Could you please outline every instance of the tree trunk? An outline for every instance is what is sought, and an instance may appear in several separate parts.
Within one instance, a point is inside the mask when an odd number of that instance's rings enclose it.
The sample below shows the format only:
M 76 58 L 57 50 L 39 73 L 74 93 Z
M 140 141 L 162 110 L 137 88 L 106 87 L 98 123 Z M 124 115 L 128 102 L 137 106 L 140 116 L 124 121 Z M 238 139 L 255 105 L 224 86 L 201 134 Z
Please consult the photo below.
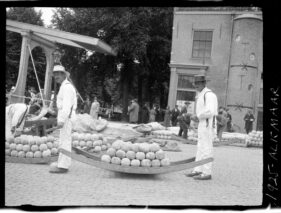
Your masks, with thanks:
M 127 116 L 128 110 L 128 81 L 124 81 L 122 84 L 122 98 L 123 96 L 122 101 L 123 109 L 122 120 L 124 121 L 128 121 L 128 114 Z
M 155 92 L 149 90 L 152 88 L 153 81 L 152 83 L 152 78 L 148 78 L 147 85 L 147 89 L 148 93 L 147 91 L 147 96 L 150 106 L 151 109 L 153 106 L 153 95 L 151 95 Z
M 129 69 L 129 65 L 128 63 L 124 63 L 124 66 L 122 70 L 121 68 L 121 89 L 123 110 L 122 117 L 122 121 L 128 121 L 128 114 L 127 116 L 128 110 L 128 106 L 129 88 L 129 77 L 128 72 L 130 71 Z

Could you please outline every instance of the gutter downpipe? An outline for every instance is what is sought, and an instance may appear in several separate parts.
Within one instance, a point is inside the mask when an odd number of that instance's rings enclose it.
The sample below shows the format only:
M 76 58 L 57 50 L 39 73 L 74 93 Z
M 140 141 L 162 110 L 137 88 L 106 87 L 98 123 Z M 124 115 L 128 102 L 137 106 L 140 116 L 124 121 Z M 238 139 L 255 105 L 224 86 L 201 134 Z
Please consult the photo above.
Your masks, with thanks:
M 229 79 L 230 71 L 230 64 L 232 56 L 232 49 L 233 41 L 234 37 L 233 39 L 234 23 L 234 15 L 232 12 L 231 17 L 231 35 L 230 50 L 230 54 L 229 58 L 228 67 L 227 79 L 226 88 L 225 103 L 224 102 L 225 107 L 227 106 L 227 102 L 228 90 Z

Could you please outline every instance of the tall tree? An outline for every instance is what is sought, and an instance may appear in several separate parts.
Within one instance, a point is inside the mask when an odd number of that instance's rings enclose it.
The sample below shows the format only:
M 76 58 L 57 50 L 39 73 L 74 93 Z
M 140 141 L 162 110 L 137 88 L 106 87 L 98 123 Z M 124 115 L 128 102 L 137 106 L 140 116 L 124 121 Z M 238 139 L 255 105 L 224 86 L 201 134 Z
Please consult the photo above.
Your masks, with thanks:
M 21 50 L 21 43 L 22 39 L 21 34 L 7 31 L 6 32 L 6 84 L 10 87 L 16 83 L 18 75 L 19 69 L 20 58 Z M 42 14 L 41 12 L 37 12 L 31 7 L 11 7 L 7 9 L 7 13 L 6 15 L 7 19 L 13 20 L 17 21 L 36 25 L 43 26 Z M 32 52 L 40 81 L 42 87 L 44 83 L 45 69 L 46 65 L 45 56 L 41 48 L 35 48 Z M 29 63 L 27 74 L 27 80 L 30 85 L 37 87 L 36 79 L 33 68 L 31 63 Z
M 104 8 L 58 8 L 53 20 L 54 26 L 59 29 L 100 38 L 115 48 L 118 53 L 117 57 L 113 58 L 96 53 L 88 58 L 86 51 L 71 48 L 67 49 L 63 60 L 70 68 L 79 81 L 86 75 L 90 83 L 96 87 L 102 82 L 108 82 L 103 84 L 102 95 L 109 94 L 112 90 L 105 87 L 110 86 L 114 81 L 115 88 L 117 82 L 114 78 L 119 75 L 119 95 L 114 95 L 115 98 L 119 97 L 122 101 L 124 117 L 127 114 L 128 100 L 133 97 L 137 97 L 141 103 L 143 99 L 153 101 L 158 96 L 167 94 L 167 88 L 163 85 L 168 85 L 169 81 L 169 65 L 172 28 L 173 8 L 128 7 L 108 7 Z M 84 92 L 89 89 L 94 93 L 94 89 L 83 83 Z M 167 98 L 163 97 L 161 100 L 163 106 Z M 116 69 L 117 65 L 122 65 L 120 70 Z M 141 91 L 146 91 L 145 96 Z M 151 94 L 148 98 L 146 94 Z

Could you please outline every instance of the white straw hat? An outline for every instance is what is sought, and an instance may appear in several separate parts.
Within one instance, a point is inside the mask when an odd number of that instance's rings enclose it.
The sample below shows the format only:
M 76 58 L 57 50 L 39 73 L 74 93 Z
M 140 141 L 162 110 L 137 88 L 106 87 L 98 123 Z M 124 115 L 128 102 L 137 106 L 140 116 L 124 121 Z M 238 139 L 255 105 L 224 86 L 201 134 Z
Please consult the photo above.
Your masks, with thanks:
M 53 70 L 53 74 L 55 72 L 61 72 L 65 73 L 68 78 L 70 75 L 71 74 L 67 71 L 66 71 L 64 67 L 60 65 L 55 65 Z

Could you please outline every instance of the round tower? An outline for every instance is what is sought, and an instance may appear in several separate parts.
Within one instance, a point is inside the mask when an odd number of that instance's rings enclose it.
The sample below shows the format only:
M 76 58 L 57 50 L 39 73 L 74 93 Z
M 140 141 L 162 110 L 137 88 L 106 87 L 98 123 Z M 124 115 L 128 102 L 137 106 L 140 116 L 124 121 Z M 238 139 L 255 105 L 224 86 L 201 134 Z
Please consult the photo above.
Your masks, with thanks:
M 243 119 L 248 109 L 252 110 L 257 121 L 257 109 L 259 102 L 259 97 L 261 81 L 262 63 L 262 37 L 263 23 L 261 17 L 253 14 L 244 14 L 234 17 L 233 22 L 232 44 L 230 60 L 226 105 L 229 109 L 229 111 L 232 116 L 232 122 L 238 126 L 235 127 L 244 132 L 244 125 L 245 123 Z M 256 129 L 254 123 L 253 129 Z

